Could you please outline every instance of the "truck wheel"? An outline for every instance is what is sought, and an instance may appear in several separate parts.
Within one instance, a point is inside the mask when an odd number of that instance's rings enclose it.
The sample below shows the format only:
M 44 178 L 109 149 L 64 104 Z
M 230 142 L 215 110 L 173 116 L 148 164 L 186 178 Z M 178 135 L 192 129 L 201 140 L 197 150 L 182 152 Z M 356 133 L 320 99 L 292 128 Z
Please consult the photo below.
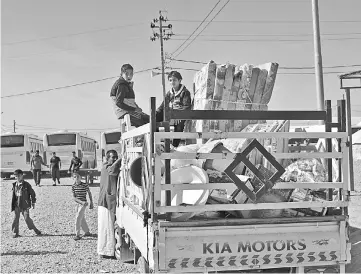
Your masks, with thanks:
M 124 244 L 124 240 L 122 236 L 122 229 L 117 226 L 116 225 L 114 233 L 115 237 L 115 256 L 119 261 L 121 258 L 121 248 Z
M 150 273 L 148 262 L 146 260 L 142 255 L 138 260 L 137 265 L 137 269 L 139 273 Z

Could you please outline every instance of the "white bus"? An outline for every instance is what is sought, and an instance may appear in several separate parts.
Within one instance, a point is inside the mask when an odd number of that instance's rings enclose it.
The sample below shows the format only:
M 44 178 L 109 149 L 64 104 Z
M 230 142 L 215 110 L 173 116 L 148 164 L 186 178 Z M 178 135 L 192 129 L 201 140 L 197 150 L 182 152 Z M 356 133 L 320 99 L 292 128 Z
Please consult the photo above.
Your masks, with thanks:
M 6 133 L 1 135 L 1 178 L 10 178 L 10 177 L 16 169 L 21 169 L 25 174 L 30 173 L 31 165 L 30 167 L 31 158 L 35 153 L 36 150 L 39 150 L 39 154 L 43 157 L 44 162 L 47 163 L 47 156 L 44 150 L 43 144 L 43 140 L 39 137 L 35 135 L 31 134 L 21 133 Z
M 45 134 L 43 140 L 44 147 L 47 153 L 49 160 L 52 156 L 52 153 L 55 152 L 57 156 L 61 159 L 61 171 L 68 171 L 71 163 L 72 156 L 72 152 L 75 151 L 77 156 L 81 159 L 83 163 L 80 170 L 85 169 L 97 169 L 97 159 L 96 154 L 97 144 L 96 140 L 83 133 L 75 132 L 61 131 L 59 132 Z
M 102 160 L 104 163 L 106 152 L 110 150 L 116 150 L 119 156 L 121 151 L 121 146 L 119 142 L 121 135 L 121 131 L 117 129 L 117 130 L 108 131 L 104 132 L 101 133 L 101 138 L 100 145 L 102 157 Z

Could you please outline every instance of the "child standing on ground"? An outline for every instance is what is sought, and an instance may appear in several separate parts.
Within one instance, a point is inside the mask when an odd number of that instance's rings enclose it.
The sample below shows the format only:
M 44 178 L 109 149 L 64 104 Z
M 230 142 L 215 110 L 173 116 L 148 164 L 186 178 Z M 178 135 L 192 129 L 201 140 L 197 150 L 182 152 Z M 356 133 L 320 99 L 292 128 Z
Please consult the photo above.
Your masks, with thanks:
M 85 218 L 85 211 L 88 204 L 86 196 L 88 192 L 90 202 L 89 209 L 93 209 L 93 203 L 92 196 L 91 192 L 89 188 L 89 184 L 81 182 L 81 176 L 77 173 L 73 173 L 74 185 L 73 183 L 72 189 L 74 200 L 77 204 L 76 209 L 75 234 L 74 240 L 81 240 L 80 231 L 81 227 L 84 232 L 84 236 L 90 236 L 91 234 Z

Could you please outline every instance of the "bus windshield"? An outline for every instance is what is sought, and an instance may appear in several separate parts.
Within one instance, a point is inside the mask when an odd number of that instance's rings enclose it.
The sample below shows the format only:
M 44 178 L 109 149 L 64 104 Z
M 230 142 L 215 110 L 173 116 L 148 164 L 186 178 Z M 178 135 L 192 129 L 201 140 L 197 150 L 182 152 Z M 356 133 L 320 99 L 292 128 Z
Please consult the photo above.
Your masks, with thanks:
M 56 134 L 52 135 L 48 135 L 47 137 L 48 145 L 51 146 L 56 146 L 71 145 L 75 145 L 76 143 L 76 134 Z
M 106 133 L 105 136 L 106 144 L 117 144 L 119 141 L 121 136 L 121 132 L 114 132 L 110 133 Z
M 22 135 L 9 135 L 7 136 L 1 136 L 1 146 L 2 148 L 9 147 L 23 147 L 24 145 L 24 136 Z

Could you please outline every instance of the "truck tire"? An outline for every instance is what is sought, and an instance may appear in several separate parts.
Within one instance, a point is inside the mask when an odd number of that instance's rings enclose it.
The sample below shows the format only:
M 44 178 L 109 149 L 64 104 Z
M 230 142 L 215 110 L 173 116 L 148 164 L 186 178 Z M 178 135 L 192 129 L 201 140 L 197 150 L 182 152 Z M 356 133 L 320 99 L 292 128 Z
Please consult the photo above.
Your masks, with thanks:
M 121 258 L 121 248 L 124 244 L 124 240 L 122 236 L 122 232 L 121 228 L 118 227 L 120 226 L 115 226 L 114 232 L 115 240 L 115 255 L 116 259 L 120 260 Z
M 139 273 L 150 273 L 150 271 L 148 263 L 144 257 L 142 255 L 138 260 L 137 265 L 137 269 Z

